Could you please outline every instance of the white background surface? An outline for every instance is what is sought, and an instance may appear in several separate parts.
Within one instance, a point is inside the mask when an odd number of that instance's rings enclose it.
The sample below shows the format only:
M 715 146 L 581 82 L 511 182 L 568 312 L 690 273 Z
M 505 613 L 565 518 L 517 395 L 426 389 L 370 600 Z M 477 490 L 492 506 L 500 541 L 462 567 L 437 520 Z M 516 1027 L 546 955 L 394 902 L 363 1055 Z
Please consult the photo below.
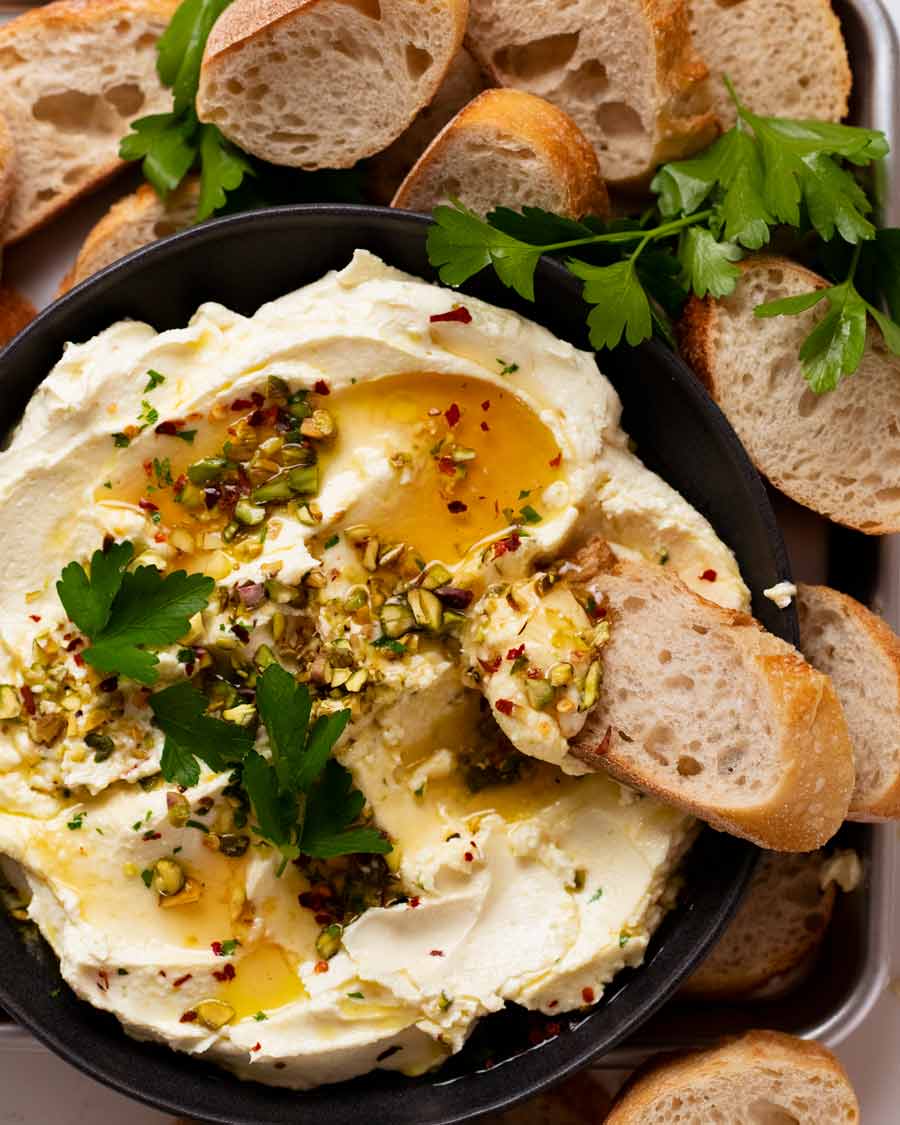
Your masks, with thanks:
M 0 1125 L 87 1125 L 173 1125 L 173 1119 L 137 1104 L 101 1087 L 29 1040 L 20 1044 L 0 1046 Z M 900 995 L 887 988 L 864 1023 L 836 1048 L 854 1083 L 860 1098 L 864 1125 L 897 1125 L 900 1121 Z M 15 284 L 17 276 L 33 275 L 38 261 L 73 257 L 82 235 L 103 211 L 121 191 L 121 187 L 88 202 L 81 210 L 77 226 L 68 219 L 64 229 L 57 223 L 10 256 L 4 278 Z M 900 935 L 900 862 L 894 888 L 894 935 Z M 35 302 L 44 303 L 52 294 L 45 287 L 26 286 Z M 900 28 L 900 0 L 883 0 L 896 25 Z M 900 977 L 900 955 L 895 951 L 891 977 Z M 900 826 L 893 844 L 900 850 Z

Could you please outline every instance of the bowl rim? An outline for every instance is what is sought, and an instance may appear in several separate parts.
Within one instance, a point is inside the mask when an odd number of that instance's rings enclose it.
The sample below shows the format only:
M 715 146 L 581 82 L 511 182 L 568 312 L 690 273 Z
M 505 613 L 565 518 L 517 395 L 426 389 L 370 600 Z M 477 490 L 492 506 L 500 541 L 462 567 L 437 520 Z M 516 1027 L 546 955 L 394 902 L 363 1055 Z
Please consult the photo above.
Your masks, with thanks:
M 683 951 L 671 958 L 664 943 L 635 970 L 617 973 L 603 1009 L 613 1005 L 634 979 L 632 971 L 653 982 L 652 995 L 626 1012 L 621 1005 L 615 1034 L 592 1039 L 589 1026 L 594 1009 L 557 1037 L 493 1066 L 453 1077 L 428 1076 L 428 1083 L 404 1078 L 398 1092 L 387 1087 L 386 1096 L 374 1102 L 372 1092 L 358 1092 L 371 1076 L 303 1092 L 240 1080 L 223 1069 L 207 1067 L 223 1085 L 229 1086 L 234 1109 L 212 1109 L 187 1096 L 177 1096 L 139 1076 L 144 1068 L 150 1076 L 162 1056 L 141 1065 L 145 1044 L 128 1038 L 115 1018 L 72 996 L 72 1003 L 92 1014 L 83 1024 L 108 1019 L 133 1056 L 130 1068 L 98 1060 L 80 1034 L 33 1005 L 16 986 L 16 972 L 0 960 L 0 998 L 7 1010 L 45 1045 L 95 1079 L 146 1104 L 168 1112 L 196 1116 L 221 1125 L 297 1120 L 305 1099 L 323 1125 L 354 1122 L 361 1096 L 378 1112 L 388 1112 L 391 1123 L 455 1123 L 507 1107 L 554 1084 L 581 1069 L 637 1028 L 676 990 L 681 980 L 712 946 L 733 913 L 751 876 L 759 852 L 752 844 L 705 829 L 701 834 L 709 852 L 727 854 L 734 867 L 716 910 L 704 920 L 688 909 L 678 928 L 693 940 L 687 968 Z M 0 352 L 0 380 L 5 387 L 16 371 L 17 358 L 41 335 L 59 336 L 61 326 L 77 319 L 79 312 L 111 292 L 118 282 L 185 254 L 200 254 L 204 245 L 241 233 L 251 238 L 260 229 L 312 225 L 318 220 L 358 224 L 363 218 L 423 236 L 431 222 L 429 216 L 369 205 L 347 204 L 297 204 L 217 218 L 149 244 L 93 275 L 48 306 Z M 789 575 L 787 555 L 765 488 L 733 429 L 697 379 L 655 339 L 640 345 L 659 363 L 688 374 L 679 376 L 679 389 L 729 449 L 732 465 L 745 479 L 780 574 Z M 538 266 L 537 277 L 580 302 L 580 285 L 560 264 L 544 258 Z M 400 1111 L 400 1100 L 414 1089 L 439 1094 L 437 1103 L 413 1118 Z M 479 1096 L 455 1097 L 456 1107 L 441 1108 L 440 1093 L 455 1086 L 471 1088 L 477 1078 Z M 164 1052 L 164 1063 L 202 1067 L 193 1057 L 155 1045 L 150 1050 Z M 19 420 L 24 401 L 4 399 L 0 414 Z M 782 636 L 796 641 L 796 617 L 792 610 L 783 616 Z M 291 1118 L 276 1115 L 276 1098 L 294 1100 Z M 25 401 L 50 370 L 49 365 L 33 380 Z M 344 1107 L 330 1117 L 325 1110 L 340 1100 Z M 532 318 L 541 323 L 538 305 Z M 275 1115 L 266 1117 L 265 1102 Z M 240 1109 L 240 1103 L 258 1108 Z

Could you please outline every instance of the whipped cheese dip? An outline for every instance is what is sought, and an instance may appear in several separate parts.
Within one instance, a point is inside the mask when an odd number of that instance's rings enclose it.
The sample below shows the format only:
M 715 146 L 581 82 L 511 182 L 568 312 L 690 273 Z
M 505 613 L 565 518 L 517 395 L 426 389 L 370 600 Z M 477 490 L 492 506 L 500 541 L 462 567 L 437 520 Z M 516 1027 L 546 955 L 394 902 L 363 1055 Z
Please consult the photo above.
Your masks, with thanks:
M 419 1075 L 460 1049 L 480 1017 L 512 1002 L 553 1015 L 591 1005 L 620 968 L 637 965 L 673 894 L 675 867 L 694 836 L 691 819 L 583 767 L 566 749 L 597 697 L 591 670 L 605 628 L 562 582 L 547 589 L 535 576 L 598 533 L 620 554 L 669 566 L 694 590 L 726 607 L 746 609 L 749 599 L 732 554 L 704 518 L 630 452 L 617 396 L 591 357 L 517 315 L 407 276 L 360 250 L 347 266 L 244 317 L 213 303 L 202 306 L 186 328 L 161 332 L 127 321 L 68 349 L 35 394 L 0 464 L 0 850 L 11 894 L 56 950 L 64 979 L 87 1002 L 115 1013 L 129 1034 L 212 1059 L 243 1077 L 302 1090 L 381 1067 Z M 286 859 L 262 834 L 237 772 L 201 766 L 198 784 L 182 789 L 160 773 L 164 737 L 148 701 L 154 693 L 189 679 L 208 700 L 209 714 L 256 732 L 256 749 L 267 759 L 271 746 L 256 714 L 252 685 L 273 660 L 310 687 L 314 716 L 349 708 L 352 716 L 333 753 L 365 800 L 358 819 L 390 838 L 388 854 Z M 134 565 L 207 574 L 217 588 L 177 643 L 160 647 L 153 686 L 100 671 L 82 656 L 89 642 L 66 616 L 55 586 L 65 567 L 124 540 L 134 544 Z

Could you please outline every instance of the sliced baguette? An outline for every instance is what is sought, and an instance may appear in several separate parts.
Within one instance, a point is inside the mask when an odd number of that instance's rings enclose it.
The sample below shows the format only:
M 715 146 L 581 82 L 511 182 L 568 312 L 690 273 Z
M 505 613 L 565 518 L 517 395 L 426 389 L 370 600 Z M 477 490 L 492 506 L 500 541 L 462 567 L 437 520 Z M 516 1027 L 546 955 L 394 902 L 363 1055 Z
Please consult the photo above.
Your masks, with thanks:
M 489 88 L 460 111 L 426 149 L 401 184 L 390 206 L 425 212 L 453 197 L 483 215 L 499 203 L 514 207 L 535 206 L 574 218 L 590 213 L 601 215 L 608 211 L 608 199 L 595 152 L 571 118 L 546 100 L 517 90 Z
M 145 184 L 113 205 L 88 234 L 72 267 L 61 282 L 57 296 L 61 295 L 90 276 L 143 246 L 192 225 L 196 212 L 200 188 L 199 178 L 191 176 L 163 202 L 150 185 Z
M 467 45 L 497 83 L 543 96 L 569 114 L 597 150 L 605 179 L 612 184 L 641 184 L 661 162 L 681 157 L 709 144 L 718 129 L 704 81 L 708 70 L 692 49 L 685 0 L 573 0 L 565 5 L 542 0 L 523 5 L 512 0 L 472 0 Z
M 4 346 L 28 324 L 37 315 L 37 311 L 30 301 L 8 285 L 0 284 L 0 347 Z
M 155 44 L 177 6 L 176 0 L 60 0 L 26 12 L 0 28 L 0 109 L 12 131 L 17 154 L 16 180 L 5 240 L 16 241 L 44 223 L 79 196 L 95 188 L 123 166 L 117 155 L 119 142 L 134 118 L 169 109 L 172 95 L 162 87 L 156 73 Z
M 215 24 L 206 45 L 197 100 L 199 119 L 214 123 L 242 149 L 275 164 L 306 168 L 345 168 L 386 147 L 408 127 L 418 112 L 432 100 L 461 44 L 467 16 L 467 0 L 430 0 L 427 9 L 420 0 L 234 0 Z
M 691 298 L 678 329 L 683 354 L 726 415 L 760 472 L 792 499 L 836 521 L 873 535 L 900 531 L 900 359 L 889 353 L 879 330 L 869 324 L 865 352 L 858 371 L 830 393 L 814 395 L 803 378 L 798 353 L 803 340 L 825 313 L 825 301 L 799 316 L 755 318 L 753 308 L 764 302 L 797 294 L 828 284 L 820 276 L 784 258 L 760 256 L 741 263 L 742 276 L 733 295 L 720 300 Z
M 580 734 L 570 744 L 570 752 L 588 764 L 695 815 L 718 828 L 776 851 L 807 851 L 822 845 L 833 835 L 846 816 L 854 781 L 852 753 L 845 720 L 829 678 L 809 666 L 790 645 L 763 630 L 749 615 L 719 607 L 690 591 L 679 578 L 657 564 L 619 561 L 609 566 L 606 546 L 593 541 L 574 556 L 570 578 L 607 607 L 612 631 L 603 653 L 601 696 Z
M 721 76 L 729 76 L 743 103 L 757 114 L 839 121 L 846 115 L 852 79 L 840 24 L 828 0 L 751 0 L 724 3 L 720 0 L 688 0 L 691 33 L 697 50 L 709 68 L 714 110 L 725 128 L 732 126 L 737 115 Z
M 824 854 L 817 852 L 799 854 L 767 852 L 762 855 L 750 886 L 736 914 L 712 951 L 681 988 L 683 995 L 710 1000 L 740 999 L 747 996 L 782 974 L 789 973 L 808 960 L 819 946 L 830 921 L 836 895 L 836 885 L 830 881 L 824 889 L 819 885 Z
M 681 1055 L 661 1055 L 641 1067 L 623 1089 L 606 1121 L 606 1125 L 713 1125 L 855 1125 L 860 1119 L 858 1102 L 847 1075 L 837 1058 L 820 1044 L 773 1031 L 750 1031 L 710 1049 Z
M 801 649 L 809 662 L 832 679 L 847 721 L 855 757 L 856 783 L 848 814 L 851 820 L 873 821 L 900 818 L 900 639 L 881 618 L 847 595 L 823 586 L 799 585 L 797 599 L 801 633 Z
M 11 131 L 4 116 L 0 112 L 0 244 L 2 244 L 2 238 L 14 189 L 16 160 L 15 147 Z
M 485 88 L 485 79 L 479 65 L 465 48 L 461 48 L 452 61 L 443 81 L 431 102 L 419 112 L 408 128 L 382 152 L 374 155 L 368 162 L 366 175 L 370 194 L 375 201 L 387 205 L 414 164 L 435 137 L 456 114 Z

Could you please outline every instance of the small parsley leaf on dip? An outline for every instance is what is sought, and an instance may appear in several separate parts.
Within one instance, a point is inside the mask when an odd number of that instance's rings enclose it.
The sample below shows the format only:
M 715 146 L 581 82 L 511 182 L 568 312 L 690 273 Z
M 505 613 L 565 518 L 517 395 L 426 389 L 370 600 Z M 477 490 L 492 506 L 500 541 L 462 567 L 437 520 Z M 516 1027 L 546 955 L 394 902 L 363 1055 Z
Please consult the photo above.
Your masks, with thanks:
M 165 382 L 166 376 L 153 369 L 148 369 L 147 373 L 148 381 L 144 389 L 145 394 Z
M 161 761 L 162 774 L 166 780 L 189 788 L 198 782 L 200 773 L 197 758 L 202 759 L 212 770 L 221 771 L 230 765 L 241 762 L 253 745 L 254 734 L 245 727 L 206 715 L 206 698 L 185 680 L 150 696 L 149 701 L 156 723 L 166 736 Z
M 57 592 L 69 618 L 94 643 L 83 651 L 84 660 L 102 672 L 121 674 L 145 684 L 155 683 L 158 658 L 141 646 L 162 647 L 175 642 L 188 631 L 190 617 L 206 607 L 215 585 L 210 577 L 178 571 L 163 577 L 154 566 L 144 566 L 132 571 L 125 570 L 133 556 L 133 545 L 128 541 L 95 552 L 91 559 L 89 576 L 79 562 L 71 562 L 65 567 L 57 584 Z
M 302 854 L 325 857 L 364 852 L 390 852 L 391 843 L 376 829 L 365 827 L 351 828 L 366 803 L 362 794 L 354 788 L 349 772 L 329 756 L 350 718 L 348 709 L 321 716 L 309 727 L 311 704 L 306 684 L 298 684 L 286 669 L 275 663 L 266 668 L 257 685 L 257 707 L 270 739 L 271 762 L 252 749 L 244 760 L 243 783 L 257 816 L 259 833 L 279 848 L 286 860 Z

